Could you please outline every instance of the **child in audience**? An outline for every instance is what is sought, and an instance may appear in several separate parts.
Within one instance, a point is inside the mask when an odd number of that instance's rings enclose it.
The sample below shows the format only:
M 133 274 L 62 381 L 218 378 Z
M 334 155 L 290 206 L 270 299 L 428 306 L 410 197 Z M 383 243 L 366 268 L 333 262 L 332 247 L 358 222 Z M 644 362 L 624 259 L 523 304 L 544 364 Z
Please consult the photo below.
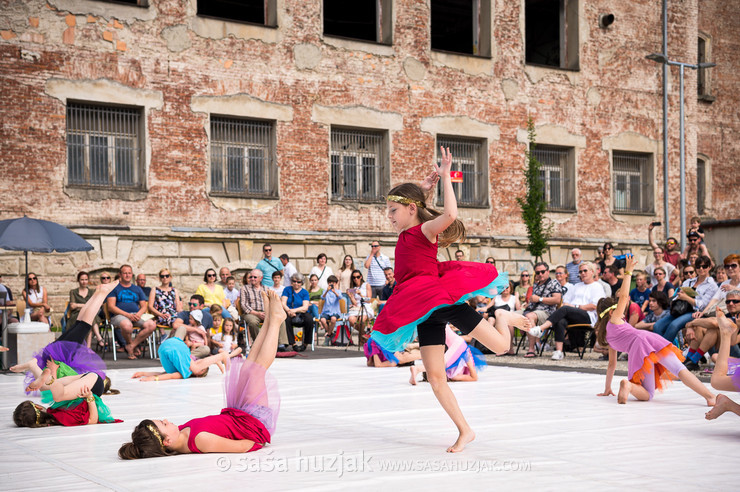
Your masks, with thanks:
M 223 310 L 221 306 L 217 304 L 213 304 L 210 309 L 210 313 L 213 319 L 213 323 L 209 331 L 211 336 L 212 337 L 221 332 L 222 324 L 224 319 L 223 314 Z
M 320 323 L 326 333 L 324 345 L 327 346 L 331 343 L 331 337 L 337 321 L 341 316 L 340 300 L 343 296 L 338 287 L 338 280 L 336 276 L 330 275 L 327 280 L 328 287 L 326 291 L 322 293 L 321 298 L 325 301 L 320 316 Z
M 636 263 L 635 257 L 629 253 L 624 260 L 626 264 L 619 302 L 610 297 L 602 299 L 598 302 L 597 311 L 599 318 L 595 327 L 599 345 L 609 348 L 609 359 L 604 392 L 597 396 L 613 396 L 611 384 L 617 362 L 617 351 L 628 353 L 628 378 L 621 381 L 617 399 L 620 404 L 626 403 L 630 393 L 639 400 L 644 401 L 652 399 L 656 389 L 663 389 L 663 379 L 670 379 L 676 374 L 686 385 L 706 400 L 708 407 L 715 404 L 715 395 L 710 391 L 682 364 L 683 356 L 678 348 L 661 336 L 650 331 L 636 329 L 625 321 L 625 312 L 630 301 L 628 295 L 632 271 Z
M 648 301 L 651 290 L 648 286 L 648 276 L 643 272 L 638 272 L 635 276 L 636 287 L 630 291 L 629 295 L 631 300 L 635 303 L 638 304 L 643 312 L 647 312 L 648 308 Z
M 238 345 L 234 337 L 234 320 L 228 318 L 223 320 L 221 326 L 221 330 L 212 337 L 212 341 L 217 348 L 219 352 L 231 353 L 232 350 L 236 349 Z

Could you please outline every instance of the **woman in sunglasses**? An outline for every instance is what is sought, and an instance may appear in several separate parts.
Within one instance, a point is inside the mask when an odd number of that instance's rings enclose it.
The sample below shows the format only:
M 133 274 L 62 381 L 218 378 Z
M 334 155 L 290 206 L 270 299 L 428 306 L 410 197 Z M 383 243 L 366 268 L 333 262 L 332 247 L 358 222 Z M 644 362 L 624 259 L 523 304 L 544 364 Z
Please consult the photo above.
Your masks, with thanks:
M 167 269 L 163 269 L 159 271 L 160 285 L 151 291 L 149 301 L 149 309 L 157 318 L 156 322 L 160 329 L 160 336 L 165 337 L 164 326 L 169 326 L 171 329 L 178 312 L 183 309 L 179 294 L 176 289 L 172 286 L 171 277 L 171 272 Z
M 223 288 L 216 283 L 217 276 L 215 270 L 210 268 L 205 271 L 203 279 L 204 283 L 199 286 L 196 291 L 196 294 L 204 297 L 206 307 L 209 307 L 214 304 L 218 304 L 225 308 L 228 306 Z
M 47 299 L 47 292 L 45 288 L 39 285 L 38 276 L 34 273 L 28 273 L 27 280 L 28 292 L 23 288 L 22 295 L 28 306 L 32 309 L 31 316 L 31 320 L 45 323 L 49 323 L 47 315 L 52 311 Z
M 654 332 L 659 334 L 668 340 L 673 341 L 676 336 L 693 317 L 694 310 L 701 311 L 705 309 L 716 292 L 718 288 L 714 280 L 709 274 L 711 261 L 708 257 L 703 256 L 698 259 L 693 267 L 689 266 L 685 270 L 691 268 L 695 268 L 697 276 L 683 282 L 682 289 L 679 289 L 675 299 L 686 301 L 692 306 L 692 311 L 678 316 L 669 315 L 654 324 Z M 692 288 L 696 293 L 695 297 L 690 296 L 683 288 Z
M 359 323 L 364 326 L 369 320 L 375 316 L 374 310 L 370 304 L 370 300 L 372 296 L 372 289 L 369 283 L 364 281 L 362 273 L 358 270 L 353 270 L 351 278 L 351 287 L 347 290 L 351 305 L 348 312 L 348 318 L 352 329 L 357 329 L 355 326 Z
M 605 271 L 607 266 L 615 265 L 619 270 L 619 274 L 622 274 L 624 271 L 624 261 L 618 259 L 614 257 L 614 245 L 610 242 L 606 242 L 603 246 L 602 250 L 603 254 L 603 259 L 598 262 L 602 273 Z

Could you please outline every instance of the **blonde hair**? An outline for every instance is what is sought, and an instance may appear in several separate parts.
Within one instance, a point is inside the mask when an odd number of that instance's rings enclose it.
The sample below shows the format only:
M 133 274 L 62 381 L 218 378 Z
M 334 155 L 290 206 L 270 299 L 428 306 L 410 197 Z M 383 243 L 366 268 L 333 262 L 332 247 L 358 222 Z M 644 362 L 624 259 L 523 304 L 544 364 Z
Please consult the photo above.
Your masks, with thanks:
M 443 248 L 457 242 L 463 242 L 465 239 L 465 226 L 459 219 L 455 219 L 451 225 L 438 236 L 438 246 Z M 404 183 L 395 187 L 389 191 L 388 195 L 404 198 L 414 202 L 425 204 L 426 198 L 421 187 L 413 183 Z M 426 206 L 417 206 L 417 216 L 422 223 L 429 221 L 441 215 L 441 212 Z M 410 205 L 400 204 L 407 207 Z

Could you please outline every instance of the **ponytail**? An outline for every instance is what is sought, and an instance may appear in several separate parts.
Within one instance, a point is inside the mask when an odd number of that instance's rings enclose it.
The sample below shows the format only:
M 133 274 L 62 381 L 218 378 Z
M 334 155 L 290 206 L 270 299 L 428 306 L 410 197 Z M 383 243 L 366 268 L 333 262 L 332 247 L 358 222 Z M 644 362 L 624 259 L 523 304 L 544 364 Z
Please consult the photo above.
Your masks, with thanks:
M 617 300 L 611 296 L 606 298 L 603 298 L 598 301 L 596 310 L 598 318 L 594 327 L 599 345 L 605 348 L 609 346 L 608 342 L 606 340 L 606 326 L 611 317 L 611 312 L 604 312 L 609 308 L 617 304 Z

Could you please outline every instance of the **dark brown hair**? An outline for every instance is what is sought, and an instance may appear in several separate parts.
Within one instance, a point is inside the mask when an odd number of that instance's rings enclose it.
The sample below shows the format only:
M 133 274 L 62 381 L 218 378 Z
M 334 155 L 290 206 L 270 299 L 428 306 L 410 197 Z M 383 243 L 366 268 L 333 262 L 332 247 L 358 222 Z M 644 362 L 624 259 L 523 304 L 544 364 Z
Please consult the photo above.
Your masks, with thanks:
M 596 332 L 598 344 L 606 349 L 609 346 L 606 340 L 606 326 L 611 317 L 611 312 L 607 313 L 602 317 L 601 315 L 604 311 L 617 303 L 617 299 L 613 297 L 608 297 L 600 299 L 598 302 L 596 311 L 598 318 L 594 328 Z
M 149 427 L 156 429 L 156 426 L 153 421 L 148 419 L 142 421 L 134 430 L 131 436 L 132 442 L 125 443 L 119 449 L 118 454 L 121 459 L 129 460 L 154 457 L 169 456 L 178 453 L 164 447 L 157 435 L 154 434 Z
M 459 219 L 455 219 L 451 225 L 438 236 L 438 246 L 444 248 L 456 242 L 463 242 L 465 238 L 465 226 Z M 426 198 L 420 186 L 413 183 L 404 183 L 395 187 L 389 191 L 388 195 L 393 195 L 403 197 L 426 204 Z M 440 211 L 426 207 L 418 207 L 418 217 L 422 223 L 429 221 L 441 215 Z M 408 205 L 399 204 L 404 206 Z
M 29 427 L 33 428 L 40 427 L 44 427 L 54 425 L 60 425 L 58 421 L 45 411 L 36 408 L 32 401 L 24 401 L 16 407 L 13 413 L 13 420 L 16 425 L 20 427 Z M 37 420 L 37 410 L 39 415 Z

